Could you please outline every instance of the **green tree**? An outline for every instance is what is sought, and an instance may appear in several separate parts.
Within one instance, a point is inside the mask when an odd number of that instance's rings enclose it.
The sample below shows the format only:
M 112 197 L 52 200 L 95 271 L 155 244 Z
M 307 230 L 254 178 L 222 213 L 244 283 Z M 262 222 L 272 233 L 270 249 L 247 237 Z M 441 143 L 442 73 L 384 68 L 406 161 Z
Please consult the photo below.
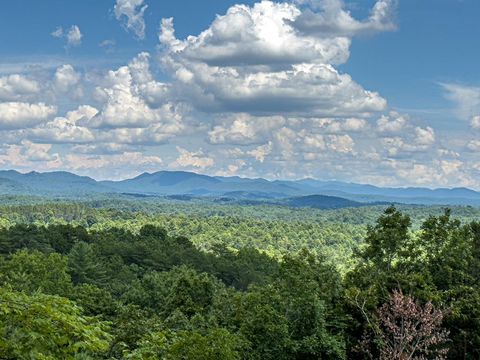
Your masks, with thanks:
M 72 286 L 70 276 L 67 271 L 67 257 L 54 253 L 46 255 L 38 251 L 19 250 L 8 259 L 4 258 L 0 260 L 0 283 L 9 285 L 14 289 L 18 291 L 23 291 L 30 294 L 36 292 L 41 292 L 47 294 L 55 294 L 64 295 L 70 293 Z
M 238 360 L 242 358 L 242 349 L 246 343 L 237 335 L 232 334 L 225 329 L 219 328 L 213 328 L 203 333 L 199 331 L 161 332 L 156 332 L 151 334 L 140 342 L 138 349 L 126 357 L 130 359 L 147 360 Z
M 91 244 L 83 242 L 77 242 L 72 248 L 68 256 L 68 266 L 72 279 L 75 284 L 91 283 L 92 284 L 104 284 L 106 275 L 103 267 L 95 253 Z
M 81 355 L 96 357 L 107 350 L 110 337 L 107 324 L 81 314 L 80 309 L 68 300 L 57 296 L 35 294 L 31 296 L 4 288 L 0 288 L 0 359 L 43 359 L 47 360 L 62 359 L 74 359 Z

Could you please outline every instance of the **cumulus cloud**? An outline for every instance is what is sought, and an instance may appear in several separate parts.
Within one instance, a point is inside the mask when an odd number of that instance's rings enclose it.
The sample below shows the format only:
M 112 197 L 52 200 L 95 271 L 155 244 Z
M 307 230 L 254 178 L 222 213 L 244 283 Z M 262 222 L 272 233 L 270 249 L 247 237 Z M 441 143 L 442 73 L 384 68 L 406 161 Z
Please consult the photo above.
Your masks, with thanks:
M 145 28 L 144 13 L 148 6 L 144 4 L 144 0 L 117 0 L 114 9 L 114 13 L 117 19 L 122 22 L 125 28 L 126 29 L 133 32 L 138 39 L 144 39 L 145 35 Z
M 266 142 L 270 137 L 272 132 L 281 127 L 285 124 L 285 118 L 281 116 L 261 117 L 256 117 L 243 113 L 239 114 L 233 115 L 224 120 L 223 124 L 215 126 L 208 134 L 210 143 L 215 144 L 227 144 L 248 145 L 262 143 Z
M 428 127 L 424 128 L 420 127 L 416 127 L 415 130 L 415 137 L 414 141 L 417 146 L 430 146 L 434 144 L 435 142 L 435 133 L 433 129 L 434 128 Z
M 46 120 L 57 112 L 56 106 L 48 105 L 44 103 L 7 102 L 0 103 L 0 129 L 8 130 L 17 129 L 21 129 L 34 126 Z
M 387 103 L 378 93 L 365 90 L 348 75 L 339 73 L 334 66 L 345 62 L 349 56 L 350 39 L 346 37 L 323 37 L 300 33 L 293 25 L 293 21 L 302 13 L 294 4 L 263 1 L 252 6 L 240 5 L 232 6 L 225 15 L 217 17 L 210 27 L 197 36 L 190 36 L 185 40 L 179 40 L 175 37 L 172 19 L 163 19 L 159 37 L 164 49 L 162 60 L 165 67 L 175 75 L 177 91 L 202 110 L 212 112 L 243 112 L 268 114 L 291 113 L 296 115 L 321 116 L 363 116 L 385 109 Z
M 95 136 L 90 129 L 78 125 L 77 122 L 79 121 L 91 119 L 97 112 L 95 108 L 85 105 L 73 111 L 68 112 L 65 117 L 58 117 L 47 123 L 35 128 L 29 130 L 28 135 L 31 139 L 37 142 L 50 143 L 65 143 L 70 144 L 91 142 L 95 140 Z
M 473 116 L 470 121 L 470 124 L 473 129 L 480 129 L 480 115 L 476 115 L 478 116 Z
M 247 152 L 247 154 L 251 156 L 257 160 L 258 161 L 262 163 L 264 162 L 266 157 L 271 154 L 273 149 L 273 145 L 271 141 L 268 142 L 268 143 L 257 147 Z
M 394 137 L 386 137 L 381 140 L 382 143 L 389 156 L 395 157 L 403 153 L 422 152 L 428 151 L 435 143 L 436 138 L 434 130 L 430 127 L 423 128 L 421 127 L 415 127 L 412 132 L 405 133 L 402 137 L 398 136 Z
M 214 159 L 205 155 L 201 149 L 197 151 L 189 151 L 181 147 L 177 146 L 176 148 L 179 154 L 178 158 L 171 164 L 172 167 L 177 168 L 194 168 L 203 170 L 212 167 L 215 163 Z
M 72 25 L 68 30 L 68 31 L 63 29 L 63 27 L 57 27 L 57 29 L 51 33 L 51 36 L 62 39 L 62 38 L 66 40 L 66 46 L 68 47 L 72 47 L 81 45 L 82 40 L 83 36 L 80 29 L 77 25 Z
M 292 124 L 299 123 L 297 126 L 306 126 L 321 130 L 323 134 L 324 133 L 333 133 L 358 132 L 364 131 L 367 127 L 368 123 L 365 119 L 353 118 L 340 119 L 322 118 L 314 118 L 312 119 L 299 119 L 291 121 Z
M 55 91 L 66 94 L 73 98 L 81 98 L 83 95 L 83 89 L 80 83 L 81 78 L 81 74 L 75 70 L 73 66 L 69 64 L 64 64 L 56 69 L 56 71 L 54 75 L 53 84 Z
M 104 86 L 96 87 L 96 100 L 104 104 L 98 114 L 87 122 L 86 126 L 94 128 L 146 128 L 153 125 L 158 125 L 156 130 L 174 131 L 171 136 L 183 128 L 179 105 L 168 101 L 164 98 L 167 85 L 154 81 L 149 71 L 148 64 L 148 54 L 142 52 L 127 66 L 123 66 L 116 70 L 110 70 L 104 80 Z
M 81 42 L 83 35 L 80 30 L 80 29 L 77 25 L 73 25 L 69 30 L 66 35 L 67 43 L 68 46 L 77 46 L 81 44 Z
M 393 134 L 398 133 L 405 129 L 408 123 L 408 118 L 404 115 L 400 114 L 396 112 L 390 112 L 390 115 L 382 115 L 377 121 L 377 131 L 381 133 Z
M 305 34 L 314 34 L 320 36 L 327 36 L 350 37 L 363 34 L 370 34 L 378 32 L 391 31 L 396 29 L 396 25 L 394 19 L 394 14 L 396 7 L 397 0 L 378 0 L 373 7 L 368 18 L 362 21 L 355 19 L 350 12 L 344 9 L 344 4 L 342 0 L 296 0 L 296 3 L 303 5 L 310 5 L 311 8 L 307 8 L 294 20 L 294 26 Z
M 60 155 L 57 153 L 50 153 L 53 145 L 47 144 L 37 144 L 27 140 L 22 140 L 20 144 L 8 145 L 5 152 L 0 154 L 0 165 L 4 166 L 13 167 L 20 169 L 32 169 L 47 170 L 56 168 L 61 165 Z
M 0 78 L 0 101 L 12 101 L 27 100 L 33 95 L 37 94 L 41 88 L 39 83 L 35 80 L 26 76 L 18 74 L 13 74 L 1 77 Z

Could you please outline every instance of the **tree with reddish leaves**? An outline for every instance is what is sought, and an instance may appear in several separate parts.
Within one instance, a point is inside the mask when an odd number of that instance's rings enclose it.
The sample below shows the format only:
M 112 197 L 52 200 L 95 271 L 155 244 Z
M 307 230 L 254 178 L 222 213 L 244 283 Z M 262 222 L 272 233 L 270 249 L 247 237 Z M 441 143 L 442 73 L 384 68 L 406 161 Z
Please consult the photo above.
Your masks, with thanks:
M 446 344 L 448 340 L 448 332 L 441 326 L 445 314 L 442 310 L 436 309 L 430 301 L 423 306 L 416 302 L 412 297 L 404 295 L 401 291 L 395 290 L 390 297 L 389 302 L 382 305 L 377 311 L 377 318 L 375 322 L 371 322 L 373 332 L 373 336 L 365 337 L 361 345 L 363 352 L 373 358 L 373 353 L 381 360 L 417 360 L 436 359 L 441 360 L 445 359 L 448 351 Z

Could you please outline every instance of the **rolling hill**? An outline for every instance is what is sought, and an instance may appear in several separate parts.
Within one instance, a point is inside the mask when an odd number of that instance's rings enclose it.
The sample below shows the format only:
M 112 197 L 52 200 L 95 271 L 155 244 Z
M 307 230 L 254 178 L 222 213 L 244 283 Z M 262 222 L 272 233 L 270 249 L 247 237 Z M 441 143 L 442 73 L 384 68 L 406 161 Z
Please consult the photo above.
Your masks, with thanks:
M 191 197 L 227 198 L 248 201 L 282 202 L 294 206 L 315 206 L 315 202 L 326 203 L 328 199 L 317 196 L 328 196 L 343 200 L 338 202 L 339 206 L 357 206 L 357 204 L 373 203 L 377 202 L 434 205 L 465 205 L 480 206 L 480 193 L 467 188 L 446 188 L 432 189 L 417 187 L 393 188 L 335 181 L 323 181 L 312 179 L 273 181 L 260 178 L 217 177 L 182 171 L 162 171 L 151 173 L 144 173 L 136 177 L 119 181 L 97 181 L 92 178 L 62 171 L 41 173 L 37 172 L 22 173 L 12 170 L 0 171 L 0 195 L 33 195 L 49 197 L 70 197 L 74 198 L 110 194 L 129 194 L 133 196 L 158 196 L 187 195 Z

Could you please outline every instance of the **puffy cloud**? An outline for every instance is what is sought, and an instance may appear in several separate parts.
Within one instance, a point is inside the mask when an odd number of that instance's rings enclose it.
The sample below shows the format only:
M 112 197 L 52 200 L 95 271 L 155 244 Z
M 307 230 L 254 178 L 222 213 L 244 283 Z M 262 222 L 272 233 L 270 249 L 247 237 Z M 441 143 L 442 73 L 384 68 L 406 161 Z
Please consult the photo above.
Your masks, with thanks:
M 349 75 L 340 73 L 330 65 L 320 64 L 303 64 L 295 65 L 289 70 L 270 73 L 260 72 L 248 74 L 243 74 L 233 69 L 211 67 L 205 66 L 196 66 L 194 80 L 184 85 L 185 94 L 190 96 L 197 107 L 203 110 L 222 112 L 226 111 L 239 112 L 247 110 L 253 113 L 266 113 L 271 114 L 288 113 L 305 116 L 349 116 L 353 115 L 362 116 L 375 112 L 382 111 L 386 106 L 386 101 L 377 93 L 364 90 L 361 86 L 354 82 Z
M 145 28 L 144 13 L 148 6 L 144 4 L 144 0 L 117 0 L 114 9 L 114 13 L 117 19 L 121 21 L 126 29 L 133 32 L 139 39 L 144 39 L 145 35 Z
M 67 43 L 68 46 L 77 46 L 81 44 L 81 42 L 83 35 L 80 30 L 80 29 L 77 25 L 73 25 L 69 30 L 66 35 Z
M 235 5 L 228 10 L 226 15 L 217 17 L 210 27 L 197 36 L 191 36 L 182 41 L 175 38 L 172 19 L 163 20 L 159 38 L 164 47 L 162 59 L 166 68 L 175 74 L 177 92 L 188 98 L 201 110 L 213 112 L 239 112 L 260 113 L 272 115 L 283 113 L 311 116 L 363 116 L 385 109 L 386 101 L 377 93 L 365 90 L 348 75 L 339 73 L 332 65 L 344 63 L 349 57 L 350 39 L 345 37 L 323 37 L 300 34 L 292 23 L 302 12 L 293 4 L 263 1 L 250 7 L 243 5 Z
M 0 77 L 0 101 L 14 101 L 25 100 L 36 94 L 40 91 L 40 84 L 35 80 L 25 76 L 17 74 L 11 74 L 11 75 Z
M 250 7 L 245 5 L 235 5 L 230 8 L 225 15 L 217 17 L 208 29 L 197 36 L 190 36 L 186 41 L 180 41 L 175 38 L 172 19 L 163 20 L 159 37 L 162 43 L 170 48 L 179 58 L 201 62 L 213 66 L 225 67 L 230 66 L 261 65 L 271 67 L 309 62 L 339 64 L 344 62 L 348 59 L 350 42 L 347 38 L 335 39 L 323 39 L 307 36 L 300 36 L 290 23 L 301 14 L 300 10 L 292 4 L 263 1 Z
M 271 141 L 268 142 L 268 143 L 257 147 L 247 152 L 247 154 L 251 156 L 257 160 L 258 161 L 262 163 L 264 162 L 266 157 L 271 154 L 271 153 L 273 149 L 273 145 Z
M 346 135 L 331 135 L 327 137 L 328 141 L 328 147 L 332 150 L 336 152 L 345 153 L 352 153 L 354 148 L 355 143 L 354 141 L 349 135 L 345 134 Z
M 300 119 L 300 126 L 307 126 L 320 129 L 323 133 L 331 133 L 360 132 L 367 128 L 367 121 L 363 119 L 355 118 L 349 118 L 337 120 L 333 119 L 325 118 L 316 118 L 312 119 Z
M 413 133 L 405 133 L 402 138 L 398 136 L 394 137 L 386 137 L 381 140 L 382 143 L 389 156 L 395 157 L 403 153 L 422 152 L 428 151 L 435 143 L 435 131 L 430 127 L 423 128 L 419 127 L 415 127 Z
M 4 167 L 13 167 L 19 169 L 30 169 L 35 168 L 41 170 L 55 169 L 62 164 L 58 153 L 51 154 L 49 150 L 53 149 L 51 144 L 37 144 L 27 140 L 22 140 L 20 144 L 16 145 L 8 145 L 5 152 L 0 154 L 0 164 Z
M 15 129 L 21 129 L 33 126 L 45 121 L 46 120 L 57 112 L 57 108 L 55 106 L 47 105 L 43 103 L 7 102 L 0 103 L 0 129 L 6 129 L 10 130 Z
M 27 132 L 30 138 L 38 142 L 53 143 L 87 143 L 95 140 L 95 135 L 87 128 L 77 125 L 77 122 L 90 119 L 98 112 L 95 108 L 88 106 L 80 106 L 78 109 L 67 113 L 66 117 L 58 117 L 51 121 L 38 127 L 32 129 Z
M 262 117 L 255 117 L 248 114 L 238 114 L 232 116 L 224 121 L 224 124 L 215 126 L 208 134 L 210 143 L 215 144 L 222 144 L 226 143 L 230 144 L 247 145 L 263 143 L 271 137 L 271 133 L 285 124 L 285 118 L 280 116 Z
M 327 37 L 330 36 L 349 37 L 361 34 L 369 34 L 378 32 L 391 31 L 396 29 L 394 18 L 394 14 L 396 7 L 397 0 L 378 0 L 373 7 L 369 16 L 366 20 L 362 21 L 356 20 L 344 7 L 343 0 L 297 0 L 296 2 L 300 4 L 308 4 L 315 10 L 320 10 L 320 12 L 315 12 L 310 9 L 306 9 L 302 14 L 295 19 L 294 26 L 304 33 Z
M 390 157 L 400 156 L 403 153 L 424 152 L 430 149 L 435 143 L 436 138 L 434 129 L 430 127 L 425 127 L 413 126 L 406 115 L 395 112 L 390 112 L 388 116 L 386 115 L 381 116 L 377 121 L 377 132 L 384 137 L 379 140 Z
M 51 37 L 52 36 L 59 39 L 64 38 L 66 41 L 66 45 L 67 47 L 78 46 L 80 45 L 82 40 L 83 36 L 80 29 L 77 25 L 72 25 L 68 31 L 63 31 L 65 30 L 61 27 L 57 27 L 57 29 L 51 33 Z
M 425 128 L 417 127 L 415 129 L 415 138 L 414 140 L 416 145 L 421 146 L 430 146 L 434 144 L 435 142 L 435 133 L 433 129 L 434 128 L 428 127 Z
M 385 133 L 392 134 L 398 133 L 405 129 L 408 123 L 407 117 L 396 112 L 390 112 L 389 116 L 384 115 L 380 117 L 377 121 L 377 131 L 381 133 Z
M 75 70 L 73 66 L 69 64 L 64 64 L 56 69 L 56 71 L 54 75 L 53 84 L 55 91 L 68 94 L 71 98 L 78 99 L 83 96 L 83 87 L 79 84 L 81 80 L 81 74 Z
M 473 116 L 470 121 L 470 124 L 473 129 L 480 129 L 480 115 L 476 115 L 478 116 Z
M 465 170 L 465 163 L 459 160 L 449 160 L 435 159 L 428 164 L 424 164 L 416 162 L 398 161 L 391 162 L 390 165 L 394 170 L 396 181 L 405 184 L 405 183 L 415 185 L 429 186 L 433 183 L 439 186 L 446 186 L 453 185 L 458 187 L 460 183 L 464 186 L 471 186 L 475 183 L 471 176 Z
M 146 128 L 152 125 L 158 125 L 157 130 L 161 128 L 169 130 L 176 129 L 183 129 L 182 120 L 179 104 L 167 102 L 165 98 L 167 85 L 154 81 L 148 67 L 148 54 L 142 52 L 127 66 L 123 66 L 116 70 L 110 70 L 104 80 L 105 85 L 96 88 L 96 99 L 104 104 L 99 114 L 87 122 L 86 126 L 94 128 Z
M 205 155 L 201 149 L 195 152 L 191 152 L 178 146 L 176 148 L 179 154 L 178 158 L 171 164 L 172 167 L 177 168 L 195 168 L 203 170 L 212 167 L 215 163 L 214 159 L 209 157 Z

